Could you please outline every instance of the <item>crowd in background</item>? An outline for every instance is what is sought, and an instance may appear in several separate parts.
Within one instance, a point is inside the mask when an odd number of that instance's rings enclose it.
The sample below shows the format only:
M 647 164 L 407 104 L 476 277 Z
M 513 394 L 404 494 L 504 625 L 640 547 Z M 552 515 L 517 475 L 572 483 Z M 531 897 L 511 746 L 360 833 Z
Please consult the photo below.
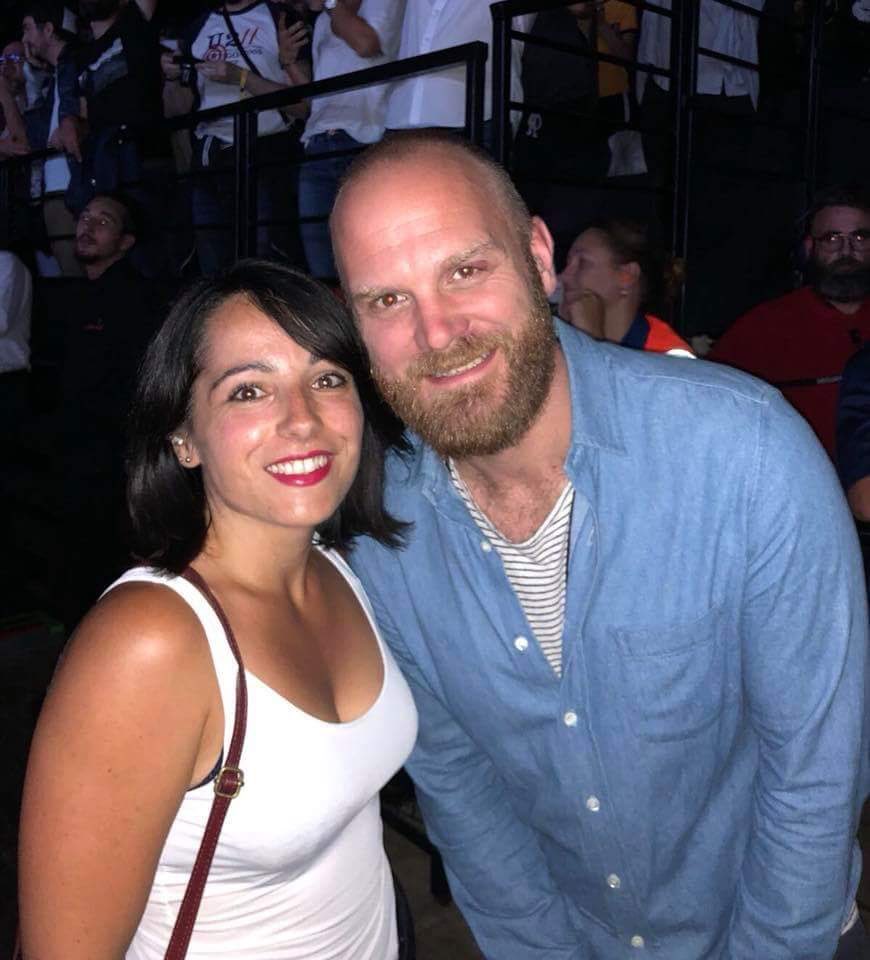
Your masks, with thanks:
M 478 0 L 235 0 L 162 4 L 155 0 L 26 0 L 8 21 L 0 68 L 0 155 L 6 159 L 6 237 L 20 317 L 0 334 L 0 385 L 15 437 L 2 501 L 25 542 L 60 539 L 68 556 L 85 540 L 94 559 L 48 571 L 18 564 L 24 595 L 39 581 L 35 599 L 66 597 L 57 612 L 72 623 L 123 555 L 120 522 L 107 543 L 85 533 L 98 516 L 123 516 L 123 414 L 138 355 L 182 279 L 223 270 L 234 260 L 235 162 L 233 117 L 197 117 L 201 111 L 474 40 L 492 43 L 491 11 Z M 535 39 L 512 44 L 511 85 L 511 172 L 532 212 L 542 216 L 554 236 L 557 265 L 576 288 L 578 250 L 587 265 L 597 243 L 608 262 L 639 263 L 642 280 L 601 285 L 590 320 L 587 270 L 580 296 L 557 289 L 553 306 L 582 330 L 632 346 L 658 342 L 686 277 L 680 334 L 664 333 L 668 348 L 702 353 L 750 307 L 797 287 L 814 256 L 806 252 L 805 116 L 807 111 L 808 7 L 792 0 L 752 0 L 748 5 L 773 20 L 704 0 L 698 10 L 698 45 L 726 57 L 698 56 L 686 258 L 670 258 L 674 154 L 670 18 L 620 0 L 588 1 L 514 18 L 513 27 Z M 330 283 L 337 278 L 326 223 L 342 176 L 357 153 L 391 131 L 422 126 L 464 130 L 465 68 L 459 66 L 293 102 L 258 113 L 256 142 L 257 224 L 252 253 L 292 264 Z M 830 1 L 825 8 L 821 63 L 822 103 L 816 181 L 849 182 L 862 177 L 861 148 L 870 127 L 837 114 L 838 103 L 859 111 L 867 104 L 870 20 L 861 6 Z M 842 365 L 864 340 L 857 321 L 820 370 L 772 369 L 767 359 L 737 357 L 729 337 L 718 356 L 792 390 L 800 410 L 805 381 L 829 393 L 819 434 L 829 451 L 834 449 L 832 409 Z M 492 74 L 486 69 L 483 146 L 493 144 Z M 845 201 L 863 209 L 860 190 Z M 761 351 L 787 357 L 778 343 Z M 618 61 L 647 65 L 653 72 L 632 69 Z M 801 340 L 803 353 L 824 355 Z
M 745 0 L 740 9 L 700 0 L 697 10 L 699 56 L 682 122 L 690 122 L 688 207 L 683 225 L 675 201 L 677 154 L 670 18 L 622 0 L 585 0 L 513 19 L 509 172 L 532 213 L 527 263 L 511 264 L 517 287 L 484 288 L 438 319 L 512 322 L 512 291 L 538 274 L 541 315 L 549 337 L 548 296 L 561 357 L 573 380 L 571 407 L 546 422 L 533 410 L 535 382 L 546 380 L 542 353 L 519 348 L 506 408 L 547 443 L 527 447 L 535 466 L 568 463 L 594 476 L 617 523 L 574 528 L 611 565 L 601 601 L 606 678 L 612 625 L 658 608 L 657 635 L 672 601 L 689 598 L 700 582 L 737 585 L 724 606 L 684 621 L 692 642 L 658 651 L 672 666 L 681 650 L 720 647 L 720 610 L 756 640 L 764 667 L 698 680 L 698 691 L 731 697 L 762 676 L 776 710 L 802 710 L 812 698 L 798 692 L 825 672 L 805 668 L 822 661 L 837 635 L 851 637 L 848 647 L 863 648 L 863 590 L 848 514 L 828 459 L 839 475 L 857 521 L 870 521 L 870 197 L 863 148 L 870 130 L 870 3 L 826 0 L 820 50 L 808 28 L 814 8 L 801 0 Z M 42 609 L 70 630 L 130 562 L 128 507 L 139 543 L 157 507 L 185 517 L 205 538 L 210 507 L 153 487 L 152 515 L 136 511 L 127 411 L 148 342 L 159 356 L 166 395 L 183 412 L 165 421 L 141 415 L 139 443 L 159 449 L 174 471 L 201 478 L 207 465 L 189 430 L 194 396 L 182 397 L 178 384 L 200 362 L 212 384 L 270 364 L 235 356 L 250 339 L 276 337 L 270 319 L 235 298 L 265 277 L 282 293 L 268 299 L 281 316 L 295 289 L 309 290 L 311 315 L 330 318 L 340 265 L 352 291 L 372 362 L 360 345 L 353 364 L 334 359 L 310 385 L 309 361 L 320 360 L 323 330 L 303 318 L 281 354 L 316 392 L 345 398 L 371 368 L 395 413 L 423 437 L 411 388 L 406 395 L 383 373 L 403 332 L 378 326 L 396 287 L 359 282 L 373 261 L 389 284 L 414 272 L 395 252 L 405 236 L 415 275 L 408 299 L 427 294 L 442 234 L 441 200 L 501 237 L 521 204 L 510 188 L 489 196 L 479 154 L 441 138 L 441 130 L 463 135 L 466 119 L 465 69 L 461 65 L 317 96 L 294 97 L 292 89 L 474 40 L 491 44 L 492 20 L 485 0 L 21 0 L 0 57 L 0 528 L 13 548 L 2 552 L 0 618 L 25 609 Z M 591 586 L 573 540 L 567 566 L 572 484 L 540 528 L 560 540 L 551 576 L 562 596 L 522 591 L 510 581 L 542 651 L 561 683 L 563 621 L 549 616 Z M 468 455 L 461 446 L 434 446 L 442 472 L 439 504 L 458 493 L 479 531 L 484 573 L 493 547 L 519 584 L 533 563 L 516 550 L 535 526 L 518 523 L 504 536 L 480 509 L 456 465 Z M 232 316 L 226 363 L 215 364 L 219 325 L 210 319 L 208 340 L 177 333 L 198 320 L 192 304 L 209 285 L 191 286 L 155 339 L 171 300 L 191 277 L 220 275 Z M 283 91 L 291 94 L 257 114 L 254 153 L 256 210 L 239 196 L 236 126 L 211 110 Z M 495 606 L 515 600 L 481 581 L 479 590 L 456 581 L 451 566 L 430 611 L 461 610 L 466 597 Z M 412 548 L 398 554 L 415 575 L 445 532 L 416 514 Z M 470 360 L 428 341 L 433 376 L 460 377 L 488 362 L 488 354 Z M 373 174 L 365 164 L 336 207 L 336 260 L 327 221 L 353 158 L 388 136 Z M 264 582 L 273 566 L 262 540 L 238 543 L 240 563 L 250 581 Z M 320 471 L 321 451 L 268 463 L 273 479 Z M 743 582 L 730 575 L 748 558 L 771 589 L 749 610 Z M 499 125 L 490 70 L 484 88 L 483 149 L 495 152 Z M 750 372 L 778 388 L 810 425 L 827 456 L 779 396 L 697 356 Z M 439 131 L 409 165 L 393 164 L 414 127 Z M 207 417 L 215 462 L 235 457 L 230 435 Z M 724 808 L 758 788 L 759 777 L 742 764 Z M 855 606 L 845 604 L 840 564 L 854 552 Z M 852 894 L 836 932 L 853 939 L 860 929 Z M 632 879 L 610 871 L 594 893 L 603 902 Z M 471 255 L 455 255 L 444 277 L 479 273 Z M 583 454 L 565 456 L 559 424 L 570 420 Z M 261 262 L 234 266 L 240 229 Z M 573 738 L 578 708 L 554 712 L 559 733 Z M 718 831 L 745 819 L 709 806 L 705 815 Z M 589 794 L 579 815 L 607 814 L 610 796 Z M 406 218 L 422 170 L 426 215 Z M 522 657 L 530 642 L 511 629 L 505 653 Z M 490 628 L 465 616 L 449 628 L 481 636 Z M 591 719 L 611 723 L 612 704 L 583 704 Z M 503 523 L 528 519 L 493 493 Z M 849 737 L 829 727 L 824 764 Z M 395 727 L 408 743 L 395 751 L 391 771 L 410 747 L 413 723 Z M 383 411 L 371 385 L 362 405 L 369 420 Z M 624 941 L 635 949 L 652 942 L 638 923 Z M 362 454 L 366 483 L 382 466 L 370 449 Z M 274 263 L 288 263 L 334 287 L 332 292 Z M 671 735 L 654 715 L 646 732 L 662 743 Z M 627 351 L 649 351 L 689 359 L 649 361 Z M 449 436 L 461 444 L 473 431 L 463 418 Z M 522 471 L 517 504 L 536 499 Z M 475 786 L 464 801 L 497 810 Z M 535 897 L 547 884 L 520 864 Z M 485 929 L 494 912 L 463 905 Z M 479 885 L 493 901 L 506 875 Z M 429 728 L 441 734 L 452 722 L 436 711 Z M 45 783 L 57 781 L 54 757 L 43 764 Z M 261 389 L 257 384 L 232 385 L 240 399 Z M 668 249 L 685 227 L 684 257 Z M 385 596 L 401 581 L 386 565 Z M 517 850 L 510 831 L 485 831 Z M 576 806 L 577 789 L 564 790 L 565 810 Z M 465 669 L 456 673 L 456 690 L 467 695 Z M 659 704 L 663 685 L 637 702 Z M 493 163 L 486 179 L 510 183 Z M 470 552 L 456 540 L 450 563 Z M 341 313 L 349 343 L 358 329 Z M 764 549 L 745 549 L 760 529 Z M 611 696 L 607 681 L 584 687 Z M 624 765 L 627 785 L 642 765 Z M 645 795 L 630 789 L 612 791 L 631 800 Z M 661 791 L 642 800 L 650 814 Z

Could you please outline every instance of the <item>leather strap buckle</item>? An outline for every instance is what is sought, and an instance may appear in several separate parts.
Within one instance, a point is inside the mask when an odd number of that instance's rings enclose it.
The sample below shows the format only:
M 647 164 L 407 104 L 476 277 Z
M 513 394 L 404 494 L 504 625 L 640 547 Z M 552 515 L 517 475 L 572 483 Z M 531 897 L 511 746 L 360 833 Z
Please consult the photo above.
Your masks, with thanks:
M 244 773 L 239 767 L 230 765 L 225 765 L 220 770 L 214 781 L 214 792 L 216 796 L 222 797 L 230 800 L 236 798 L 239 794 L 244 783 Z

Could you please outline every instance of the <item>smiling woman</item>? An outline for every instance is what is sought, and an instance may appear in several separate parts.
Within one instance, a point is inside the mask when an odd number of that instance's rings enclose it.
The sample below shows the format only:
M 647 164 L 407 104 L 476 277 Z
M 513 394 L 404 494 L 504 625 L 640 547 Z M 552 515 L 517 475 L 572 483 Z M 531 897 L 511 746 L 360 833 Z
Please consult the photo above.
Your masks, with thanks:
M 398 428 L 376 395 L 353 321 L 329 291 L 303 275 L 274 263 L 240 262 L 223 279 L 200 281 L 178 300 L 146 356 L 133 415 L 128 498 L 137 554 L 143 563 L 111 586 L 74 635 L 40 717 L 28 769 L 21 832 L 21 924 L 24 955 L 52 958 L 183 956 L 178 918 L 192 873 L 209 873 L 186 953 L 253 957 L 393 960 L 412 956 L 412 935 L 397 924 L 392 880 L 381 842 L 377 791 L 404 761 L 416 735 L 416 713 L 407 687 L 379 635 L 361 586 L 335 550 L 363 533 L 395 546 L 403 528 L 381 505 L 382 462 L 386 446 L 400 442 Z M 230 793 L 237 794 L 229 805 L 212 860 L 197 854 L 208 824 Z

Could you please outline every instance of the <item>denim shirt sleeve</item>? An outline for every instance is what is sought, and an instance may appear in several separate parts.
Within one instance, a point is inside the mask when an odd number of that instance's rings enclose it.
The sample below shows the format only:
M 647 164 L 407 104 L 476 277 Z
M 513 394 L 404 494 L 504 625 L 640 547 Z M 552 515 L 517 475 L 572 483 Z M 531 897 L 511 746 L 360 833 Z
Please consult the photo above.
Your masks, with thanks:
M 841 384 L 837 417 L 837 457 L 839 471 L 844 488 L 848 490 L 852 485 L 863 477 L 870 475 L 870 348 L 865 347 L 855 355 L 845 367 Z
M 515 816 L 503 783 L 490 761 L 460 726 L 428 684 L 408 652 L 372 586 L 365 583 L 380 627 L 413 693 L 420 720 L 417 744 L 406 766 L 413 779 L 429 836 L 443 854 L 452 894 L 487 960 L 525 960 L 532 955 L 538 960 L 586 960 L 593 955 L 582 934 L 570 920 L 567 904 L 552 880 L 534 831 Z
M 867 729 L 866 722 L 867 622 L 866 597 L 855 531 L 835 476 L 807 427 L 777 394 L 764 412 L 754 467 L 754 485 L 747 517 L 747 576 L 740 623 L 744 689 L 750 722 L 759 739 L 758 770 L 753 788 L 752 827 L 740 877 L 725 956 L 730 960 L 764 957 L 826 958 L 833 955 L 855 878 L 849 874 L 857 815 L 867 790 Z

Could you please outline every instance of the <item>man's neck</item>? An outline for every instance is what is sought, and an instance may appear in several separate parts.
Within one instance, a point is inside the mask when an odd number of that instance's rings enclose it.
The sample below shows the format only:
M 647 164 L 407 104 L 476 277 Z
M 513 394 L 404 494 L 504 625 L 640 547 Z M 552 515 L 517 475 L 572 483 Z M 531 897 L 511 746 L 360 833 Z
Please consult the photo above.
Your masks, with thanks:
M 604 340 L 619 344 L 625 337 L 634 322 L 638 312 L 638 304 L 633 296 L 632 298 L 623 298 L 615 305 L 606 309 L 604 324 Z
M 52 67 L 56 67 L 59 60 L 66 46 L 66 41 L 58 41 L 51 44 L 47 50 L 45 56 L 46 60 Z
M 516 542 L 522 541 L 533 534 L 548 515 L 565 484 L 564 464 L 571 442 L 571 401 L 566 364 L 561 350 L 557 348 L 553 379 L 547 399 L 534 422 L 517 444 L 496 454 L 465 458 L 454 462 L 457 471 L 477 504 L 504 536 Z
M 113 266 L 122 260 L 125 254 L 122 254 L 114 258 L 84 265 L 85 273 L 89 281 L 93 281 L 99 279 Z
M 99 39 L 114 25 L 121 12 L 116 12 L 110 17 L 106 19 L 95 21 L 91 21 L 90 25 L 94 40 Z

